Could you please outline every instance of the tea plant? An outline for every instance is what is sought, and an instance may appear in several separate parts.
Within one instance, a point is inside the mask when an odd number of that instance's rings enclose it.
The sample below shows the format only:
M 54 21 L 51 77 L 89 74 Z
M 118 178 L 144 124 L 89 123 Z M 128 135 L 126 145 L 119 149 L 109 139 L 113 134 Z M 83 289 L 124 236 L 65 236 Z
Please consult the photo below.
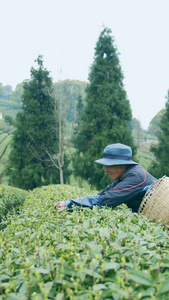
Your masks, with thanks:
M 97 299 L 95 300 L 110 299 L 118 300 L 127 299 L 142 299 L 146 300 L 155 299 L 169 300 L 169 246 L 167 229 L 160 223 L 152 223 L 144 217 L 133 213 L 124 205 L 113 210 L 108 208 L 80 209 L 76 207 L 70 212 L 66 210 L 60 211 L 53 209 L 56 201 L 79 197 L 92 192 L 69 186 L 55 185 L 36 189 L 30 193 L 24 203 L 19 215 L 15 214 L 8 218 L 9 225 L 0 233 L 0 300 L 4 299 L 9 300 L 20 299 L 25 300 L 29 299 L 34 300 L 51 299 L 62 300 L 67 299 L 74 300 Z
M 26 198 L 28 194 L 28 192 L 20 189 L 8 186 L 2 185 L 0 185 L 0 229 L 1 229 L 5 226 L 6 226 L 7 215 L 13 212 L 13 210 L 17 210 L 18 209 L 20 205 L 22 205 Z

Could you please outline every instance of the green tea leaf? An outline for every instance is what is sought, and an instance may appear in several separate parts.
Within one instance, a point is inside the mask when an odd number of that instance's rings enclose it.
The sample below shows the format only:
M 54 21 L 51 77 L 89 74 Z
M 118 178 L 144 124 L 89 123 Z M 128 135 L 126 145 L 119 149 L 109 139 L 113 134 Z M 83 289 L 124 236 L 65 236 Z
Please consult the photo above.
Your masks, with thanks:
M 105 264 L 103 269 L 105 270 L 103 271 L 113 270 L 111 269 L 116 270 L 120 267 L 118 263 L 114 262 L 109 262 Z
M 25 297 L 21 294 L 10 293 L 8 294 L 7 295 L 5 299 L 8 300 L 27 300 L 27 297 Z
M 158 295 L 165 294 L 163 293 L 169 292 L 169 278 L 163 282 L 162 283 L 161 287 L 158 293 Z
M 19 254 L 20 254 L 20 250 L 17 248 L 9 248 L 10 250 Z
M 49 270 L 41 268 L 33 268 L 32 271 L 34 272 L 38 272 L 40 274 L 48 274 L 51 272 Z
M 63 300 L 64 298 L 64 294 L 62 293 L 58 293 L 56 296 L 56 300 Z
M 3 281 L 1 282 L 6 281 L 10 279 L 10 276 L 3 274 L 4 275 L 0 275 L 0 282 Z
M 107 287 L 103 284 L 97 284 L 93 286 L 93 290 L 95 291 L 107 289 L 105 288 Z
M 129 278 L 133 281 L 139 284 L 147 285 L 148 286 L 152 286 L 153 282 L 152 278 L 151 277 L 147 272 L 137 271 L 130 271 L 129 274 Z

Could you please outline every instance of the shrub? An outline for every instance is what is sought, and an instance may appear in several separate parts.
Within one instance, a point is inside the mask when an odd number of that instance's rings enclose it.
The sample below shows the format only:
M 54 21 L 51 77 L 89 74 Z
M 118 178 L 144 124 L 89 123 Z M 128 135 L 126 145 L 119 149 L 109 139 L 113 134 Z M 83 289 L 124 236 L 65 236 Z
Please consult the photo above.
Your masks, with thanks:
M 28 194 L 28 192 L 20 189 L 4 185 L 0 185 L 0 229 L 3 228 L 6 223 L 7 215 L 11 213 L 12 213 L 13 210 L 18 210 L 25 200 Z
M 20 299 L 24 300 L 59 299 L 81 300 L 88 299 L 112 299 L 116 300 L 127 299 L 161 299 L 165 300 L 169 299 L 169 250 L 168 233 L 161 223 L 156 224 L 149 221 L 145 217 L 133 214 L 124 204 L 114 210 L 105 208 L 83 209 L 74 208 L 72 212 L 65 210 L 61 212 L 53 208 L 55 201 L 73 198 L 89 194 L 89 191 L 64 185 L 63 186 L 55 185 L 36 189 L 30 193 L 24 203 L 20 215 L 14 215 L 9 218 L 10 224 L 0 234 L 0 283 L 0 299 Z

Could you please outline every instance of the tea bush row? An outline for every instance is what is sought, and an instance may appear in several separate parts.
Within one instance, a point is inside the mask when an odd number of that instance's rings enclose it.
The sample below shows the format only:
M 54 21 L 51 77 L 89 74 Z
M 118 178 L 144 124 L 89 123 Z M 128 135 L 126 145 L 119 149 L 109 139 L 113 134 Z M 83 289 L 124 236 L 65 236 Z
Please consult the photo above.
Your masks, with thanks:
M 2 133 L 0 130 L 0 144 L 5 140 L 8 135 L 7 133 Z
M 0 146 L 0 158 L 2 158 L 7 148 L 11 141 L 12 137 L 12 135 L 8 135 L 3 141 Z
M 4 133 L 0 132 L 0 160 L 1 158 L 0 165 L 0 174 L 1 180 L 4 175 L 5 171 L 5 165 L 8 159 L 8 158 L 10 151 L 10 147 L 12 139 L 12 135 L 10 134 Z
M 26 198 L 28 194 L 28 192 L 20 189 L 4 185 L 0 185 L 0 229 L 1 229 L 6 225 L 7 221 L 7 215 L 13 212 L 13 210 L 16 210 L 22 205 Z
M 133 213 L 124 205 L 113 210 L 105 208 L 83 209 L 74 208 L 72 212 L 66 210 L 60 211 L 53 209 L 56 201 L 79 197 L 91 192 L 68 186 L 55 185 L 36 189 L 30 193 L 24 203 L 19 215 L 14 215 L 7 219 L 9 224 L 0 234 L 0 300 L 20 300 L 44 300 L 48 299 L 63 300 L 86 300 L 90 299 L 101 300 L 145 299 L 144 300 L 156 299 L 169 300 L 169 251 L 168 232 L 161 223 L 156 224 L 151 222 L 144 217 Z

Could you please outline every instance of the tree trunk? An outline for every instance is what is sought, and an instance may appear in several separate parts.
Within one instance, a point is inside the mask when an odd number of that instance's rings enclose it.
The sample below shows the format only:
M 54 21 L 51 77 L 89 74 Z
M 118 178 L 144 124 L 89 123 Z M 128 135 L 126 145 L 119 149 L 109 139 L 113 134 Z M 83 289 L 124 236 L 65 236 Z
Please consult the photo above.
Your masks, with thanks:
M 60 171 L 60 184 L 64 184 L 63 177 L 63 170 L 61 166 Z

